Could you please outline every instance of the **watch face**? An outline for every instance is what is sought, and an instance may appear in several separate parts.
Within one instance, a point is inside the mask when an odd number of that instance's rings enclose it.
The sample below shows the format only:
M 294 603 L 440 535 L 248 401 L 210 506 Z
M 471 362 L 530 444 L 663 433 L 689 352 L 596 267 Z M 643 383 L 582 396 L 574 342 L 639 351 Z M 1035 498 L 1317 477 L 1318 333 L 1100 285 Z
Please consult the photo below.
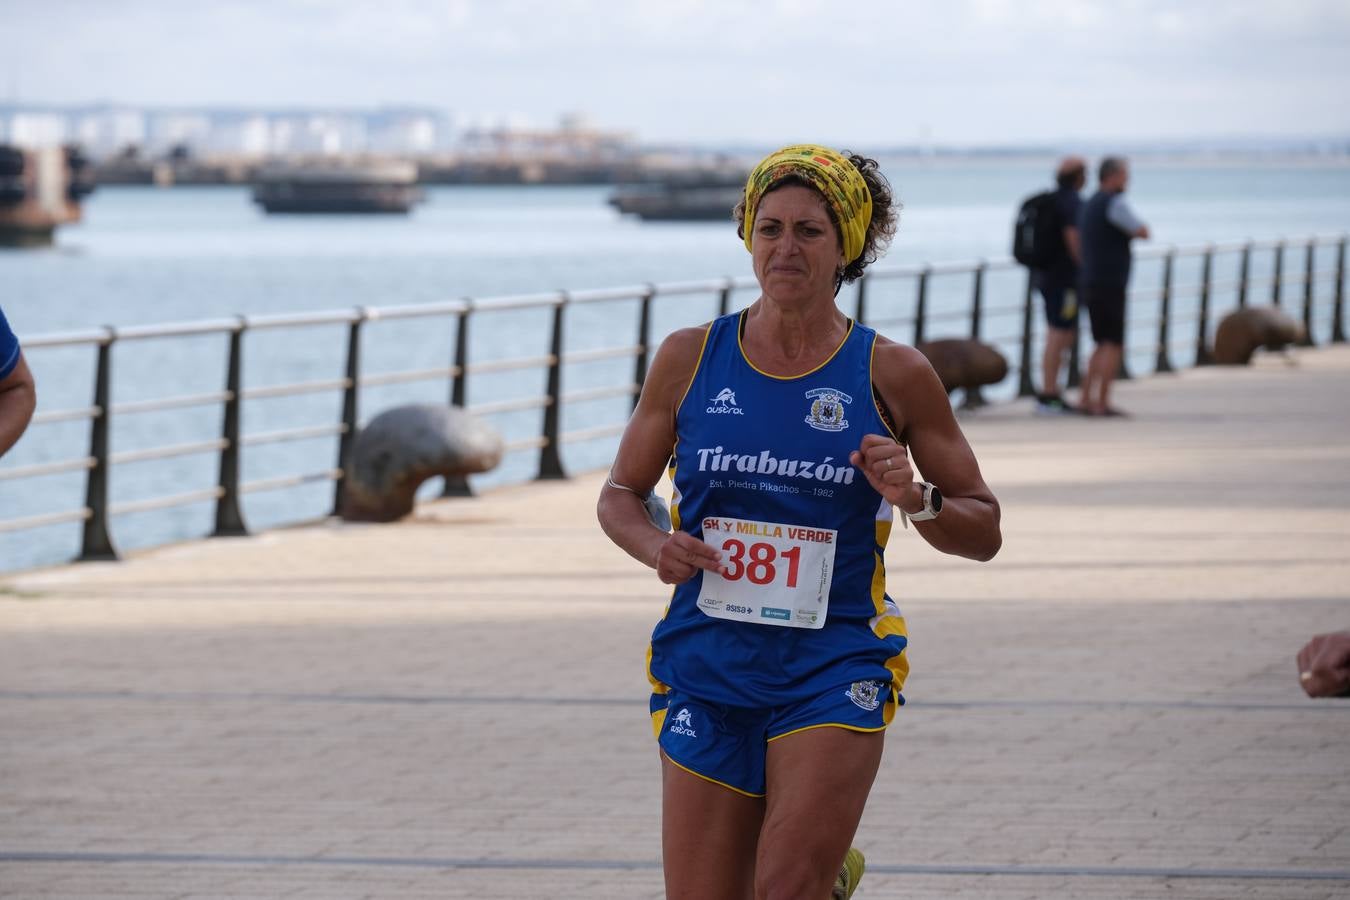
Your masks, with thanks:
M 936 486 L 932 486 L 929 492 L 929 502 L 935 515 L 942 511 L 943 503 L 942 494 Z

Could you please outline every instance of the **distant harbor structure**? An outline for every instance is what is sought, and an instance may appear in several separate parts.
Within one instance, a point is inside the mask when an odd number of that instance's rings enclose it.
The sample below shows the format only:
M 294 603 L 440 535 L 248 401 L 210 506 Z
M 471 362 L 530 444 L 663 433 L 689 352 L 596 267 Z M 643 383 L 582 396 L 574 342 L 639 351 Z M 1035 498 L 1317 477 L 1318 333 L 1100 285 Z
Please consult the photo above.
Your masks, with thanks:
M 0 143 L 0 246 L 44 246 L 52 243 L 56 226 L 81 220 L 82 214 L 81 201 L 95 188 L 89 163 L 79 149 L 72 146 L 27 149 Z
M 346 161 L 342 159 L 275 163 L 259 169 L 255 180 L 253 198 L 267 213 L 356 213 L 405 214 L 425 196 L 417 181 L 418 169 L 412 162 L 392 160 Z
M 733 209 L 741 199 L 747 173 L 709 169 L 681 177 L 669 177 L 654 181 L 620 186 L 610 197 L 608 202 L 621 213 L 635 215 L 644 220 L 659 221 L 729 221 Z

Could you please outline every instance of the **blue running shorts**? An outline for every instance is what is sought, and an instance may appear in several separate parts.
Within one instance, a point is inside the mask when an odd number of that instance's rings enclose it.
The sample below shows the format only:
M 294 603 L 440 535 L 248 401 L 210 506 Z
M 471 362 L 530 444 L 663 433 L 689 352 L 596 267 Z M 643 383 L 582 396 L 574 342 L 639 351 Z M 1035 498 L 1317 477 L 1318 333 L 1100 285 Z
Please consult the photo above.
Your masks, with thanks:
M 812 728 L 832 726 L 865 732 L 880 731 L 888 726 L 902 700 L 889 682 L 866 681 L 841 685 L 817 697 L 786 706 L 760 709 L 729 706 L 702 701 L 671 688 L 667 693 L 652 693 L 651 702 L 652 724 L 661 749 L 674 765 L 704 779 L 750 797 L 763 797 L 766 791 L 766 752 L 771 741 Z

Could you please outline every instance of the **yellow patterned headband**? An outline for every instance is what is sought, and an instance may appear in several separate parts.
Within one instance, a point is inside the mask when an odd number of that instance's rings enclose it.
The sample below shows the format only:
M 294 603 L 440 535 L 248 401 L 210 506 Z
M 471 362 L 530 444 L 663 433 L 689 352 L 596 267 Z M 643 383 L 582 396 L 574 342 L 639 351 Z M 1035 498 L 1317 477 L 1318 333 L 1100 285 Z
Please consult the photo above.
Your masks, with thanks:
M 820 191 L 832 209 L 839 224 L 846 263 L 851 263 L 862 254 L 872 211 L 872 199 L 866 183 L 856 167 L 845 157 L 830 149 L 813 145 L 794 145 L 775 152 L 762 160 L 750 174 L 745 189 L 745 209 L 742 227 L 746 249 L 752 248 L 752 234 L 757 205 L 764 194 L 775 183 L 789 175 L 801 176 Z

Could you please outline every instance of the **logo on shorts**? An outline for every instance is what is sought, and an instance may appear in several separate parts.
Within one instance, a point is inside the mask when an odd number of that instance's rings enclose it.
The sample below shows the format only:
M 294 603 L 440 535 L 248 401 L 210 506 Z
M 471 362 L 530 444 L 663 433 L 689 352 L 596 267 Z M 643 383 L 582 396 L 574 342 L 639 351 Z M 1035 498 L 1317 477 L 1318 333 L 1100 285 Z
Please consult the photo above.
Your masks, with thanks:
M 693 738 L 698 737 L 693 727 L 691 714 L 687 707 L 679 710 L 675 716 L 674 723 L 670 726 L 669 731 L 673 733 Z
M 841 391 L 830 388 L 818 388 L 806 392 L 805 396 L 812 401 L 808 415 L 804 421 L 814 429 L 830 432 L 837 432 L 846 429 L 849 424 L 845 417 L 844 404 L 852 403 L 852 398 Z
M 881 685 L 874 681 L 860 681 L 852 684 L 846 694 L 852 703 L 865 711 L 875 711 L 880 704 L 879 695 Z
M 744 415 L 743 411 L 737 404 L 734 391 L 729 387 L 725 387 L 710 400 L 711 405 L 706 408 L 706 413 L 713 414 L 725 414 Z

